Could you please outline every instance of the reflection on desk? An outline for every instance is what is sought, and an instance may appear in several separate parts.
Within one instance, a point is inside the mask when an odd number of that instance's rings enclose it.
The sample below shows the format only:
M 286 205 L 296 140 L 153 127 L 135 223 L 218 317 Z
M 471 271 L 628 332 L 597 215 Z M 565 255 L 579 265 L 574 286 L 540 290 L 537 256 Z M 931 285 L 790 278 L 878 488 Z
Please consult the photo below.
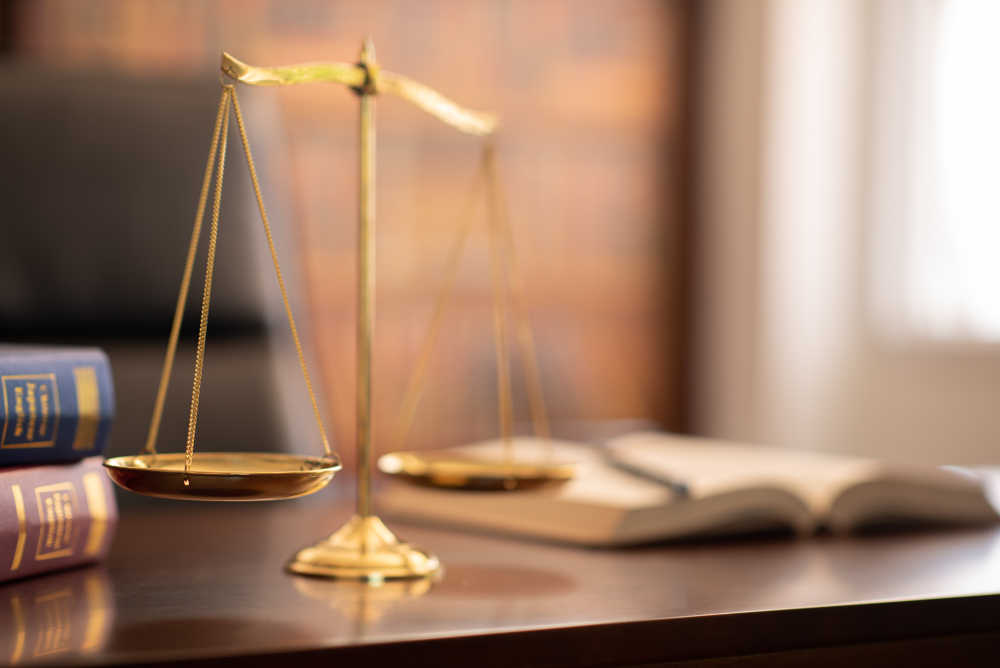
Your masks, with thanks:
M 156 662 L 159 667 L 211 660 L 214 665 L 329 665 L 331 661 L 381 665 L 406 660 L 408 665 L 545 666 L 634 666 L 699 660 L 701 665 L 762 665 L 760 656 L 819 666 L 907 659 L 913 665 L 939 660 L 973 666 L 981 658 L 1000 659 L 1000 530 L 993 528 L 840 538 L 829 536 L 804 540 L 782 537 L 653 546 L 623 550 L 587 550 L 412 527 L 392 527 L 406 538 L 431 547 L 442 557 L 446 571 L 438 581 L 385 582 L 381 587 L 299 577 L 282 570 L 297 547 L 339 527 L 352 508 L 330 503 L 333 495 L 323 492 L 320 499 L 249 505 L 164 504 L 125 514 L 107 569 L 77 570 L 0 587 L 0 660 L 23 663 L 54 658 L 66 666 Z
M 8 585 L 0 589 L 0 660 L 13 665 L 52 660 L 67 655 L 92 653 L 104 648 L 113 619 L 114 610 L 110 584 L 105 570 L 98 566 L 33 578 Z

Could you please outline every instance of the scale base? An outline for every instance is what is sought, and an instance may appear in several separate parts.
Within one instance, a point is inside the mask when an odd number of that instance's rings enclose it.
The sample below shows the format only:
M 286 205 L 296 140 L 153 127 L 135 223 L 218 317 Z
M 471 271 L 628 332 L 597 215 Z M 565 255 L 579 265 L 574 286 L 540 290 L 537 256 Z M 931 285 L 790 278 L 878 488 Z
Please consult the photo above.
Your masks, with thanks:
M 437 557 L 416 546 L 400 542 L 377 516 L 362 517 L 356 514 L 329 538 L 299 551 L 288 565 L 287 570 L 295 574 L 376 582 L 391 579 L 426 577 L 436 572 L 441 567 Z

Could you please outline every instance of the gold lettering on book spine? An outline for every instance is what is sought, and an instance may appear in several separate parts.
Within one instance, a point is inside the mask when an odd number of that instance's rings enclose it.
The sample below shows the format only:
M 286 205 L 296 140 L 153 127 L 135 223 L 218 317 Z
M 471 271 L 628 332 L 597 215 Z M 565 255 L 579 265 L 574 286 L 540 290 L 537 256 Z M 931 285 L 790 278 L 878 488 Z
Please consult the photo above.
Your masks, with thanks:
M 22 559 L 27 537 L 26 516 L 25 506 L 23 496 L 20 485 L 12 485 L 11 490 L 13 495 L 18 524 L 18 538 L 12 563 L 11 570 L 17 570 L 20 566 Z
M 70 556 L 74 554 L 74 545 L 76 536 L 75 519 L 78 514 L 78 504 L 76 490 L 72 482 L 67 482 L 34 488 L 40 519 L 40 530 L 38 546 L 35 557 L 39 561 Z
M 100 397 L 96 371 L 95 367 L 75 367 L 74 372 L 78 413 L 78 420 L 73 445 L 73 450 L 91 450 L 95 445 L 100 418 Z
M 60 416 L 57 380 L 54 373 L 1 376 L 5 416 L 0 446 L 4 449 L 54 447 Z
M 96 472 L 90 472 L 83 475 L 83 482 L 86 500 L 91 519 L 90 527 L 84 549 L 84 555 L 89 557 L 99 555 L 107 532 L 108 516 L 108 505 L 106 500 L 103 475 Z

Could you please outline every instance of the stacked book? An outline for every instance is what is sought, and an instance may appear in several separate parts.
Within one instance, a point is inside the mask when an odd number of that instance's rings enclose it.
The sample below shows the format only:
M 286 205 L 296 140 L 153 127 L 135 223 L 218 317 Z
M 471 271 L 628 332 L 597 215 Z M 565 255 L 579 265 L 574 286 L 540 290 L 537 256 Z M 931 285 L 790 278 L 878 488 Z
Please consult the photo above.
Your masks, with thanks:
M 114 410 L 113 387 L 109 360 L 101 349 L 18 345 L 0 345 L 0 528 L 0 582 L 96 561 L 106 557 L 118 518 L 112 486 L 102 467 L 103 453 L 109 437 Z

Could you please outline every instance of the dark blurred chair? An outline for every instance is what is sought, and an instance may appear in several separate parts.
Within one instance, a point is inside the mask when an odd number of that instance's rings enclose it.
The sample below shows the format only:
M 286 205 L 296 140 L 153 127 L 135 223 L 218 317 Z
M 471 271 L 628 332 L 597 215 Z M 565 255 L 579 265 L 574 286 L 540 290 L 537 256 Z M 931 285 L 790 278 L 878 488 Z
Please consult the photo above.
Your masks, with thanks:
M 220 94 L 218 82 L 206 75 L 204 85 L 163 81 L 153 82 L 51 71 L 10 63 L 0 66 L 0 340 L 102 345 L 111 356 L 117 389 L 118 414 L 110 453 L 135 454 L 144 443 L 177 295 Z M 197 445 L 203 450 L 286 450 L 290 419 L 282 408 L 289 403 L 277 389 L 295 377 L 297 366 L 287 374 L 275 359 L 289 357 L 278 350 L 268 322 L 283 317 L 261 234 L 260 225 L 238 137 L 230 136 Z M 200 309 L 209 219 L 206 215 L 202 250 L 191 288 L 184 333 L 159 441 L 163 451 L 183 449 L 191 391 L 194 341 Z M 254 114 L 253 98 L 241 95 L 248 126 Z M 285 252 L 286 271 L 294 278 L 294 258 Z

